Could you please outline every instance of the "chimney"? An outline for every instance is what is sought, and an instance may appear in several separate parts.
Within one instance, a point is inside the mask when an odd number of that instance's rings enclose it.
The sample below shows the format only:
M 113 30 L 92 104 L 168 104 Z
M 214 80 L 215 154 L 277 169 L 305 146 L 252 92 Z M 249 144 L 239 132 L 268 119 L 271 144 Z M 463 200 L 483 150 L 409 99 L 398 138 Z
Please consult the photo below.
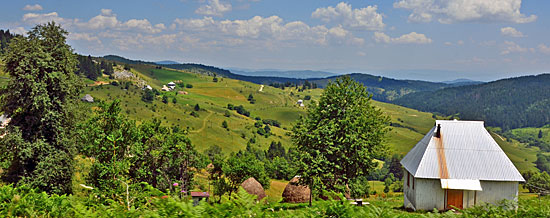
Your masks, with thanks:
M 435 135 L 435 137 L 440 138 L 441 136 L 441 125 L 439 124 L 437 124 L 437 129 Z

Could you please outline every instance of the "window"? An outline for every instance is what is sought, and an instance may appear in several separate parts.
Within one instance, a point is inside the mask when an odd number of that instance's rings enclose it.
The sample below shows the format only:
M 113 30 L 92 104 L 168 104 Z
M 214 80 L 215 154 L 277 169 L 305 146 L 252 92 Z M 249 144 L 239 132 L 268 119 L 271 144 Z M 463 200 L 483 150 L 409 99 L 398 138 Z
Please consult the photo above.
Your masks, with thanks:
M 407 170 L 407 186 L 410 187 L 410 174 Z

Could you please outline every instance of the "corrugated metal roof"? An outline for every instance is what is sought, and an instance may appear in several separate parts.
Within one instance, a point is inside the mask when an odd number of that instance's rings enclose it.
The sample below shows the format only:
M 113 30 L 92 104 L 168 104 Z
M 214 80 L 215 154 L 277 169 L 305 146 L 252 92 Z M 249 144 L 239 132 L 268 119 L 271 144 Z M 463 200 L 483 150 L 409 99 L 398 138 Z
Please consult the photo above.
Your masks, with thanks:
M 510 160 L 485 128 L 482 121 L 449 121 L 439 120 L 435 123 L 441 125 L 441 138 L 433 137 L 437 128 L 432 128 L 420 142 L 405 156 L 401 162 L 405 169 L 418 178 L 451 179 L 483 180 L 498 181 L 524 181 L 522 176 Z M 446 171 L 442 173 L 442 167 Z

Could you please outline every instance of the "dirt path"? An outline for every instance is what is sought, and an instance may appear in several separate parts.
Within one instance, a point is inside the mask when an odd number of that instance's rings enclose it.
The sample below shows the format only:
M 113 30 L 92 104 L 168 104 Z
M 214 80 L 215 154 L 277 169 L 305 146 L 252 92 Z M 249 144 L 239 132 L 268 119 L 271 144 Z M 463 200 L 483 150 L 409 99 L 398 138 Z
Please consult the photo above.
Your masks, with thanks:
M 197 133 L 203 131 L 206 127 L 206 123 L 208 119 L 212 114 L 213 116 L 213 112 L 212 112 L 203 119 L 203 124 L 201 128 L 197 130 L 189 131 L 192 133 Z
M 495 135 L 497 135 L 502 141 L 506 141 L 506 139 L 505 139 L 501 136 L 500 135 L 495 133 Z
M 111 84 L 109 82 L 103 81 L 96 81 L 92 84 L 88 84 L 88 86 L 96 86 L 100 85 Z

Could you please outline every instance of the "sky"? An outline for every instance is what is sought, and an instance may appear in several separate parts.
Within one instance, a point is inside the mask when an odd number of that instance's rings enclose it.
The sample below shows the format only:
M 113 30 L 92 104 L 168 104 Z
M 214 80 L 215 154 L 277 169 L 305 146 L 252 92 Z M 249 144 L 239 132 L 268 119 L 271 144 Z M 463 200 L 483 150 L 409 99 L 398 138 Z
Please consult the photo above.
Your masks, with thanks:
M 415 79 L 433 81 L 442 81 L 463 78 L 486 81 L 510 77 L 550 72 L 550 9 L 550 0 L 356 0 L 345 1 L 311 0 L 135 0 L 97 0 L 93 1 L 51 0 L 29 1 L 20 0 L 3 2 L 0 8 L 0 29 L 8 29 L 12 32 L 23 34 L 37 24 L 54 21 L 70 32 L 67 42 L 80 54 L 98 56 L 113 54 L 135 59 L 152 61 L 169 60 L 186 63 L 199 63 L 224 68 L 298 70 L 321 70 L 336 73 L 362 72 L 402 79 Z

